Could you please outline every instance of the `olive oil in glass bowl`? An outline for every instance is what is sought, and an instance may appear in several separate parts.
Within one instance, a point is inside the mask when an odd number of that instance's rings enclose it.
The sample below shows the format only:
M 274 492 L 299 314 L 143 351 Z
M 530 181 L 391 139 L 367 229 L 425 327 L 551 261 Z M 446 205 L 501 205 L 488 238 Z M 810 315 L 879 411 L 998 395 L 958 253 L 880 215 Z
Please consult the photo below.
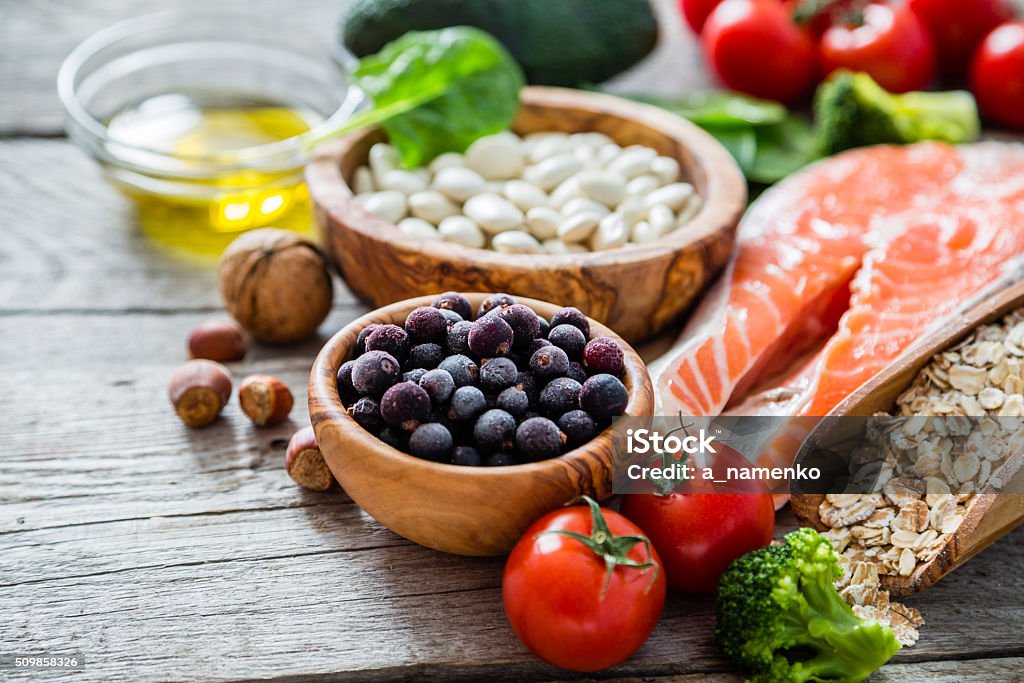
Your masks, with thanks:
M 320 46 L 307 32 L 245 16 L 167 12 L 125 21 L 94 35 L 73 51 L 61 68 L 58 83 L 69 135 L 101 164 L 108 177 L 136 203 L 140 228 L 159 243 L 194 253 L 217 254 L 241 232 L 269 225 L 311 235 L 314 221 L 301 170 L 308 159 L 312 140 L 358 110 L 362 96 L 349 84 L 347 71 L 354 59 L 339 49 Z

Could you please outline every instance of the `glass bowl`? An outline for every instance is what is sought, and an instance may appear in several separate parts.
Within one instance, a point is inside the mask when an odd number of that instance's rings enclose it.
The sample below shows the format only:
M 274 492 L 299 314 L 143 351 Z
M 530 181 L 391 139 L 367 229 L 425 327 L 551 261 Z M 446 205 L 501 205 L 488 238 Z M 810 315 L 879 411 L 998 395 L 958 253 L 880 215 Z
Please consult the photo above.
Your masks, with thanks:
M 195 252 L 218 253 L 240 232 L 257 227 L 274 226 L 309 233 L 313 220 L 302 174 L 313 140 L 356 112 L 363 99 L 347 75 L 356 60 L 339 46 L 322 45 L 305 30 L 243 14 L 167 12 L 125 20 L 91 36 L 66 57 L 57 80 L 69 136 L 98 162 L 116 185 L 137 202 L 140 223 L 145 232 L 163 243 Z M 170 143 L 176 129 L 191 130 L 201 118 L 207 134 L 199 144 Z M 220 136 L 217 144 L 209 144 L 210 127 Z

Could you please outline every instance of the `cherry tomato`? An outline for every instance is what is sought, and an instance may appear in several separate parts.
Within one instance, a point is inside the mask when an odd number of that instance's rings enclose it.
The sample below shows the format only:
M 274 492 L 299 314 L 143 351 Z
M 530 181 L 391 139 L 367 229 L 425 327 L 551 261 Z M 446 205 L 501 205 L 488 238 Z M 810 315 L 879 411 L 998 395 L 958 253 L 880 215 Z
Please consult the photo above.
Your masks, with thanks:
M 807 32 L 792 21 L 785 7 L 773 0 L 725 0 L 713 10 L 704 26 L 702 40 L 705 59 L 724 84 L 733 89 L 758 97 L 792 103 L 808 92 L 818 75 L 814 45 Z
M 684 17 L 694 33 L 699 35 L 702 31 L 704 25 L 709 15 L 722 0 L 679 0 L 680 9 Z
M 1024 20 L 1004 23 L 988 35 L 978 48 L 971 70 L 971 88 L 977 99 L 979 107 L 983 114 L 1000 124 L 1011 128 L 1024 130 Z
M 837 23 L 824 32 L 820 44 L 820 54 L 826 74 L 840 68 L 868 72 L 884 89 L 898 93 L 922 89 L 928 86 L 936 74 L 935 49 L 922 21 L 904 5 L 870 4 L 863 8 L 863 23 L 858 26 Z
M 578 672 L 596 671 L 622 663 L 638 649 L 652 632 L 664 608 L 666 592 L 665 575 L 657 553 L 638 527 L 615 511 L 599 508 L 595 502 L 586 498 L 588 506 L 575 506 L 553 511 L 535 522 L 523 535 L 508 558 L 503 580 L 503 603 L 509 621 L 516 635 L 533 653 L 550 664 Z
M 962 0 L 908 0 L 908 8 L 922 20 L 930 34 L 936 47 L 940 70 L 943 75 L 952 78 L 962 77 L 968 70 L 975 50 L 989 32 L 1001 23 L 1013 18 L 1013 9 L 1009 0 L 972 0 L 967 7 Z

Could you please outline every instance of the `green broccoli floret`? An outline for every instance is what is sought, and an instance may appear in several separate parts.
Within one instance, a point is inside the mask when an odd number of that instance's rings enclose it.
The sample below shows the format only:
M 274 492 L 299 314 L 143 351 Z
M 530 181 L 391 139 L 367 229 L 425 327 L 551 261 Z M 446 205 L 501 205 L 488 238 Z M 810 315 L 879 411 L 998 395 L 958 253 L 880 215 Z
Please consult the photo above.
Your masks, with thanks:
M 890 93 L 877 84 L 868 74 L 838 71 L 818 88 L 814 103 L 816 129 L 820 153 L 827 155 L 860 146 L 890 143 L 911 143 L 926 140 L 937 140 L 957 144 L 975 140 L 979 133 L 980 125 L 976 103 L 972 95 L 966 91 Z
M 716 634 L 728 658 L 752 671 L 756 682 L 771 683 L 821 681 L 857 682 L 862 680 L 885 663 L 901 647 L 890 628 L 875 621 L 858 618 L 837 592 L 832 583 L 842 572 L 830 541 L 811 529 L 800 529 L 787 535 L 785 545 L 771 546 L 750 552 L 733 562 L 721 577 L 716 607 L 718 624 Z

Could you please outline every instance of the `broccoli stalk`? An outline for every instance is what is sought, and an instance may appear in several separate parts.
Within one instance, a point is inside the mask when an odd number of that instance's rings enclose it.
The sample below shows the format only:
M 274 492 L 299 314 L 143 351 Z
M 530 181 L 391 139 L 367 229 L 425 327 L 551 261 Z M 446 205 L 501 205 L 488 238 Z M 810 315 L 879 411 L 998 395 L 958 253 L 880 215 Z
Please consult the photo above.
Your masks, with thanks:
M 903 144 L 929 140 L 937 140 L 957 144 L 974 140 L 979 135 L 980 125 L 976 104 L 972 95 L 966 91 L 890 93 L 877 84 L 868 74 L 838 71 L 819 87 L 815 97 L 814 108 L 819 150 L 825 156 L 858 146 L 890 143 Z
M 750 552 L 732 563 L 721 577 L 716 607 L 718 624 L 716 634 L 728 658 L 754 671 L 754 681 L 769 683 L 820 681 L 856 682 L 864 679 L 890 659 L 900 646 L 890 628 L 875 621 L 858 618 L 832 585 L 842 571 L 830 541 L 811 529 L 801 529 L 786 535 L 786 545 L 771 546 Z

